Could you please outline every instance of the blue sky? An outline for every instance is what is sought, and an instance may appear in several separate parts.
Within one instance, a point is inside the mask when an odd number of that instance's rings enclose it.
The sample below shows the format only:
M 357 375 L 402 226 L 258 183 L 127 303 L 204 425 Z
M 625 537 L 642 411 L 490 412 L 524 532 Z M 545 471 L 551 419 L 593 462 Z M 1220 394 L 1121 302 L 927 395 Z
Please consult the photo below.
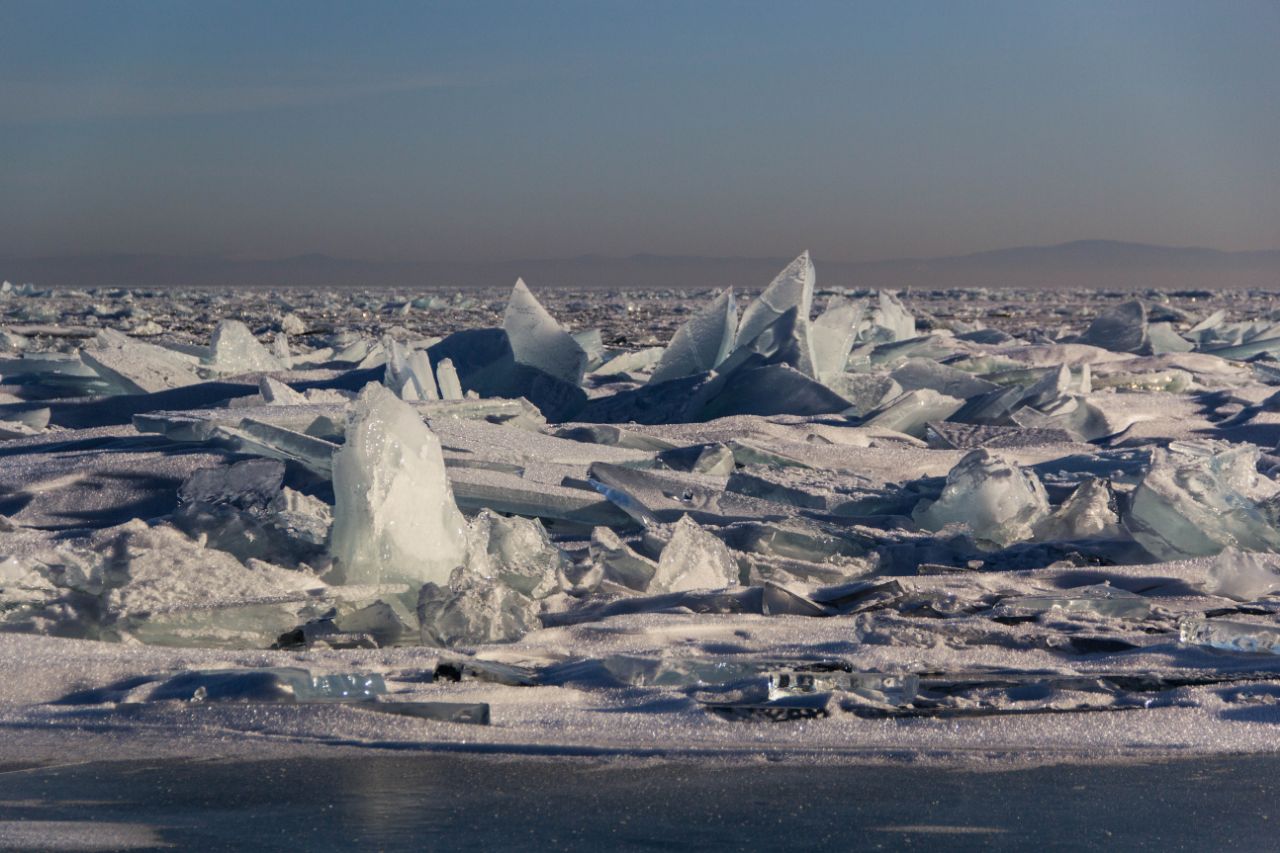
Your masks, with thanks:
M 761 3 L 742 2 L 434 3 L 0 2 L 0 254 L 143 252 L 269 257 L 314 252 L 371 258 L 480 260 L 601 254 L 789 255 L 807 246 L 820 258 L 847 260 L 939 255 L 1094 237 L 1235 249 L 1280 247 L 1280 5 L 1273 2 Z

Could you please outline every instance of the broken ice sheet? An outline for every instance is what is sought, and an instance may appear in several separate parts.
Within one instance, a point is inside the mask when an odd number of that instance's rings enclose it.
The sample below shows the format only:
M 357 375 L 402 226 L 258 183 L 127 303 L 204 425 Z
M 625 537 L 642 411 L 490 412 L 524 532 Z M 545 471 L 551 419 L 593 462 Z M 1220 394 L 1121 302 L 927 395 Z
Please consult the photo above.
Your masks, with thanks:
M 1151 612 L 1151 603 L 1145 597 L 1105 584 L 1066 589 L 1060 592 L 1006 597 L 991 611 L 998 616 L 1031 616 L 1049 613 L 1056 610 L 1068 614 L 1086 614 L 1094 616 L 1127 619 L 1145 619 Z

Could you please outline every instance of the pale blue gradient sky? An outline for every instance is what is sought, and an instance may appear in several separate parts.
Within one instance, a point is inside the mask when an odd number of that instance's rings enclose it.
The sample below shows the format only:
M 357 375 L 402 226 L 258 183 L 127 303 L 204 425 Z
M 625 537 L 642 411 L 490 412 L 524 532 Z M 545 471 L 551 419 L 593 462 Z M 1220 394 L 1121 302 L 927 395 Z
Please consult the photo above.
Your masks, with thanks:
M 832 261 L 939 255 L 1092 237 L 1236 249 L 1280 248 L 1280 5 L 1275 2 L 1000 2 L 760 3 L 742 2 L 426 3 L 0 2 L 0 254 L 32 255 L 112 251 L 269 257 L 314 252 L 371 258 L 480 259 L 635 253 L 784 256 L 805 247 Z

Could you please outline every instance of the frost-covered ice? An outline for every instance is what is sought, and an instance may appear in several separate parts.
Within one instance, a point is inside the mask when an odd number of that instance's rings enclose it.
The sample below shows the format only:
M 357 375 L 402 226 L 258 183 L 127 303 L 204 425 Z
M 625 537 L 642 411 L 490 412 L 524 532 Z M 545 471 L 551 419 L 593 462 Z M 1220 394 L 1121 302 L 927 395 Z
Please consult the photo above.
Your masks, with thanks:
M 0 746 L 0 760 L 290 754 L 384 745 L 609 754 L 1018 760 L 1274 750 L 1280 649 L 1280 330 L 1267 293 L 1021 294 L 1007 291 L 865 292 L 827 286 L 804 253 L 761 292 L 485 290 L 466 293 L 55 291 L 15 288 L 0 295 Z

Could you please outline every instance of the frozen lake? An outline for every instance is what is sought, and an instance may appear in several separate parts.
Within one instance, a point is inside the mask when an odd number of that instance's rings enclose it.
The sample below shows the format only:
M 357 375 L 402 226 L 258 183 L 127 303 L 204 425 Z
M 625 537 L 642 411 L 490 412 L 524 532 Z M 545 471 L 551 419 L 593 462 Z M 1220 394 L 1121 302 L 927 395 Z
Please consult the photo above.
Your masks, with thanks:
M 468 756 L 375 754 L 356 759 L 243 762 L 134 762 L 89 764 L 0 772 L 0 848 L 78 849 L 229 848 L 266 850 L 383 849 L 483 850 L 502 849 L 753 849 L 768 850 L 944 848 L 954 850 L 1062 850 L 1105 846 L 1120 849 L 1267 849 L 1274 846 L 1280 763 L 1273 757 L 1235 757 L 1086 767 L 1063 766 L 984 772 L 901 766 L 761 764 L 728 768 L 693 763 L 624 765 Z

